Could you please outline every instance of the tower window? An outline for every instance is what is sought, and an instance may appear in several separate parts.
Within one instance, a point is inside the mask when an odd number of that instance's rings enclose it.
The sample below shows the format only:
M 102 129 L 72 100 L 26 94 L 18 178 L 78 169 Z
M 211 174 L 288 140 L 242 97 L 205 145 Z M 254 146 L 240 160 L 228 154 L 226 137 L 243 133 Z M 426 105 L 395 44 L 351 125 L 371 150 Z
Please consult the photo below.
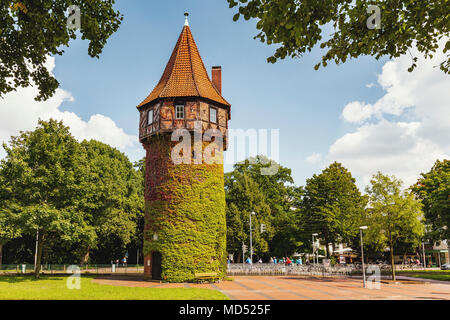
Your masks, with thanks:
M 184 105 L 176 105 L 175 108 L 175 119 L 184 119 L 185 117 L 184 109 Z
M 147 125 L 151 125 L 153 122 L 153 110 L 149 110 L 147 114 Z
M 212 107 L 210 107 L 210 122 L 215 123 L 217 123 L 217 109 L 216 109 Z

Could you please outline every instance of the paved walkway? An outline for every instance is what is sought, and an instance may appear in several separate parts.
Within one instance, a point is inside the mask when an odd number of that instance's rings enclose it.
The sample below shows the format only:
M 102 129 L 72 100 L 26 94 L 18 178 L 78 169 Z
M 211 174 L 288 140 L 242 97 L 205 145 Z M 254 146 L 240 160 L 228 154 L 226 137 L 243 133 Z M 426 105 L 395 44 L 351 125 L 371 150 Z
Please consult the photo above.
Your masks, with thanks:
M 387 300 L 413 300 L 417 299 L 442 300 L 450 300 L 450 285 L 446 284 L 413 282 L 412 284 L 400 283 L 381 283 L 381 289 L 363 289 L 361 280 L 355 279 L 329 278 L 310 278 L 290 276 L 236 276 L 234 281 L 225 281 L 214 284 L 170 284 L 155 282 L 146 282 L 139 279 L 115 278 L 101 278 L 92 280 L 98 284 L 138 287 L 173 288 L 204 288 L 218 290 L 234 300 L 372 300 L 376 299 Z

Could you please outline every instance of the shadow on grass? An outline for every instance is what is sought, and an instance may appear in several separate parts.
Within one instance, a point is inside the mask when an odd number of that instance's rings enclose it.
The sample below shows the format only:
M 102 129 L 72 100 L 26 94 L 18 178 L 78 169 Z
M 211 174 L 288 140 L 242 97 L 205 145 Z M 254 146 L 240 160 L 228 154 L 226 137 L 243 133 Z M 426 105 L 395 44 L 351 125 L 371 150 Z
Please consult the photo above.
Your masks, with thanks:
M 51 275 L 42 275 L 37 279 L 32 275 L 0 275 L 0 284 L 5 283 L 11 283 L 9 284 L 17 283 L 32 282 L 36 282 L 46 280 L 51 280 L 58 281 L 63 280 L 72 275 L 68 274 L 66 275 L 57 275 L 59 276 Z M 85 275 L 81 275 L 82 278 L 94 278 L 94 276 Z

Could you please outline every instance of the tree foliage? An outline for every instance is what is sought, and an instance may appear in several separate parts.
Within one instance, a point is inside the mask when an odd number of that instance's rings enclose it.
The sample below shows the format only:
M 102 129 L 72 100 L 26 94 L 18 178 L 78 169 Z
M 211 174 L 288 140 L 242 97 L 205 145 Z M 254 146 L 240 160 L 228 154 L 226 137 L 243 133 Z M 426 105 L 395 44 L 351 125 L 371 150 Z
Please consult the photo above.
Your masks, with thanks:
M 44 65 L 49 55 L 63 55 L 63 47 L 68 47 L 70 39 L 76 39 L 79 32 L 83 40 L 89 40 L 88 54 L 92 57 L 98 58 L 111 35 L 117 31 L 123 18 L 121 14 L 113 9 L 114 0 L 59 0 L 55 1 L 41 0 L 22 0 L 18 1 L 0 0 L 0 97 L 20 87 L 25 87 L 35 84 L 40 91 L 35 100 L 46 100 L 52 96 L 59 85 L 58 81 L 52 76 Z M 68 7 L 74 4 L 80 8 L 81 29 L 78 31 L 72 28 L 68 28 Z
M 9 211 L 25 234 L 38 235 L 38 246 L 36 276 L 39 276 L 39 271 L 43 246 L 48 236 L 55 233 L 68 241 L 78 241 L 82 238 L 92 238 L 94 234 L 92 228 L 88 226 L 83 218 L 83 214 L 76 209 L 83 192 L 84 171 L 79 169 L 83 167 L 82 153 L 78 143 L 69 132 L 69 129 L 60 122 L 50 120 L 49 122 L 41 121 L 34 132 L 22 132 L 18 137 L 12 137 L 9 146 L 3 144 L 7 154 L 6 159 L 1 162 L 3 181 L 3 193 L 2 210 Z
M 253 211 L 257 214 L 252 216 L 252 234 L 253 250 L 256 255 L 267 253 L 269 249 L 268 242 L 273 236 L 273 229 L 270 220 L 270 208 L 266 202 L 264 194 L 262 193 L 258 184 L 250 177 L 245 173 L 236 172 L 227 174 L 225 180 L 227 208 L 227 250 L 231 253 L 241 253 L 242 244 L 248 245 L 248 251 L 250 251 L 249 241 L 250 223 L 250 215 Z M 267 225 L 267 232 L 261 234 L 260 229 L 261 224 Z
M 323 240 L 327 250 L 327 255 L 329 255 L 328 248 L 328 243 L 341 243 L 351 240 L 358 232 L 359 228 L 367 201 L 366 197 L 361 195 L 350 172 L 339 163 L 335 162 L 319 174 L 307 180 L 304 196 L 301 209 L 302 232 L 309 237 L 314 233 L 319 233 L 318 237 Z
M 389 247 L 391 259 L 392 274 L 395 281 L 394 248 L 400 242 L 411 242 L 416 243 L 424 234 L 423 213 L 421 209 L 421 203 L 417 201 L 412 193 L 406 191 L 402 192 L 402 181 L 392 176 L 387 176 L 379 172 L 370 180 L 370 186 L 366 187 L 366 191 L 369 196 L 369 206 L 366 211 L 366 215 L 365 220 L 369 228 L 366 232 L 368 242 L 378 244 L 382 247 Z
M 423 209 L 427 223 L 430 225 L 435 237 L 440 240 L 450 239 L 450 160 L 438 160 L 428 173 L 422 173 L 422 177 L 412 189 L 417 196 L 423 203 Z
M 96 236 L 92 242 L 85 243 L 79 249 L 85 248 L 84 263 L 87 263 L 90 248 L 102 251 L 106 250 L 112 256 L 123 253 L 126 247 L 131 241 L 135 234 L 138 219 L 143 217 L 144 211 L 143 186 L 143 176 L 136 171 L 133 165 L 124 154 L 108 145 L 97 141 L 82 141 L 81 146 L 86 156 L 85 193 L 80 202 L 78 209 L 83 212 L 87 223 L 94 228 Z
M 0 266 L 2 265 L 3 259 L 3 246 L 8 242 L 20 236 L 21 234 L 21 229 L 13 222 L 14 218 L 8 211 L 0 209 Z M 1 170 L 0 171 L 0 186 L 3 185 Z M 2 188 L 0 187 L 0 203 L 2 198 L 1 193 Z
M 22 132 L 18 137 L 13 137 L 8 145 L 4 145 L 8 156 L 1 162 L 0 173 L 0 219 L 7 215 L 9 225 L 16 231 L 22 231 L 24 237 L 22 241 L 27 241 L 28 237 L 35 237 L 38 233 L 38 261 L 42 258 L 51 263 L 66 263 L 70 261 L 74 263 L 88 263 L 90 251 L 95 254 L 97 262 L 108 262 L 113 258 L 122 258 L 126 247 L 135 236 L 139 219 L 143 219 L 144 204 L 143 195 L 143 175 L 133 165 L 124 154 L 109 146 L 97 141 L 76 141 L 65 126 L 61 122 L 52 121 L 39 121 L 38 127 L 33 132 Z
M 450 50 L 450 40 L 445 38 L 450 34 L 450 26 L 449 22 L 450 9 L 449 0 L 429 0 L 425 1 L 407 0 L 329 0 L 325 1 L 303 0 L 227 0 L 231 8 L 238 6 L 238 11 L 233 18 L 236 22 L 242 15 L 246 21 L 252 18 L 258 19 L 256 27 L 259 31 L 255 38 L 270 45 L 274 44 L 279 45 L 274 54 L 268 58 L 269 62 L 273 63 L 288 56 L 298 57 L 311 50 L 320 43 L 320 48 L 326 50 L 321 62 L 314 66 L 317 70 L 321 64 L 325 67 L 329 61 L 333 61 L 337 64 L 346 62 L 348 59 L 366 55 L 370 55 L 378 59 L 384 56 L 395 57 L 408 54 L 410 48 L 416 46 L 419 52 L 430 58 L 438 48 L 438 42 L 442 38 L 446 39 L 444 54 Z M 372 13 L 367 13 L 370 5 L 377 5 L 381 11 L 381 28 L 368 29 L 367 20 L 371 19 Z M 447 59 L 440 64 L 440 68 L 447 74 L 450 69 L 450 54 Z M 410 72 L 416 67 L 417 57 L 412 57 Z M 328 31 L 332 31 L 329 37 L 322 35 Z
M 298 199 L 301 188 L 296 188 L 293 184 L 291 170 L 278 164 L 264 156 L 258 156 L 235 164 L 233 171 L 225 174 L 225 185 L 227 204 L 227 242 L 229 253 L 241 252 L 242 241 L 248 246 L 249 240 L 249 215 L 253 210 L 257 215 L 252 217 L 254 250 L 255 254 L 262 256 L 274 255 L 279 256 L 286 256 L 295 252 L 302 244 L 297 238 L 298 233 L 296 212 L 293 207 Z M 276 166 L 277 170 L 273 175 L 264 175 L 262 170 Z M 260 233 L 260 224 L 266 225 L 266 232 Z

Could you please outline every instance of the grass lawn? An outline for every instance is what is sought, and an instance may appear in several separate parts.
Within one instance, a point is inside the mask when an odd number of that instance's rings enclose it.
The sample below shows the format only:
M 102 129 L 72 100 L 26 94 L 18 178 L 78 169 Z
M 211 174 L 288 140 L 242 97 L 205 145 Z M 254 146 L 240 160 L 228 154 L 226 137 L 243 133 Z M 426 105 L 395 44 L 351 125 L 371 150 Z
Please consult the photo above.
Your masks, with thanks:
M 195 288 L 151 288 L 129 287 L 115 286 L 92 283 L 93 277 L 81 276 L 81 288 L 72 290 L 68 289 L 66 284 L 68 277 L 42 276 L 40 280 L 36 280 L 31 276 L 0 276 L 0 300 L 227 300 L 228 298 L 223 294 L 215 290 Z
M 419 270 L 415 271 L 399 271 L 395 272 L 399 275 L 402 275 L 411 277 L 428 279 L 444 281 L 450 281 L 450 270 Z

